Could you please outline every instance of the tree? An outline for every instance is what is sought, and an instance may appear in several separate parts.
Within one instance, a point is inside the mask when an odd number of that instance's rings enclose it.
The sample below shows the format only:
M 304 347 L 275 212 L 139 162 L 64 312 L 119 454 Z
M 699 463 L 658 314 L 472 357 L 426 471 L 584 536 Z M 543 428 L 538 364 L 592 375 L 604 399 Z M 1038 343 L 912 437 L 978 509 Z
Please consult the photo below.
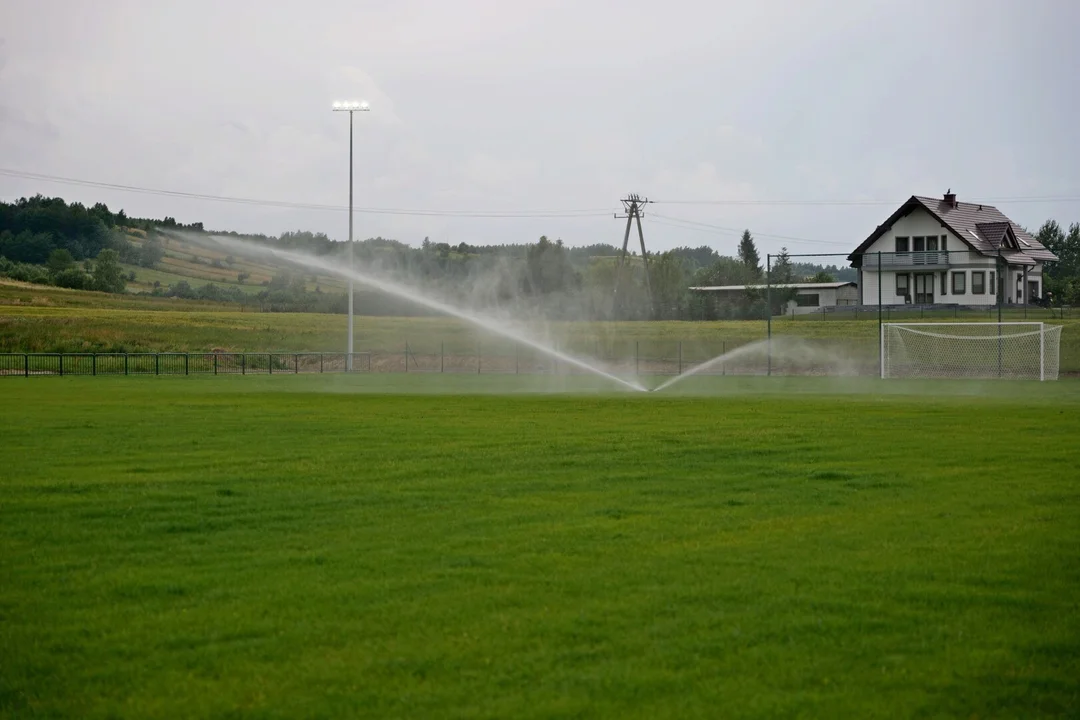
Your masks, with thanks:
M 786 247 L 782 247 L 781 251 L 772 267 L 769 281 L 775 286 L 771 290 L 772 310 L 774 314 L 781 314 L 785 312 L 789 302 L 797 296 L 797 290 L 790 286 L 794 281 L 794 273 L 790 256 Z
M 650 279 L 654 298 L 656 319 L 677 319 L 682 317 L 687 304 L 689 281 L 687 270 L 687 262 L 677 251 L 668 251 L 653 258 L 650 268 Z
M 80 268 L 74 265 L 72 265 L 53 276 L 53 282 L 58 287 L 74 289 L 87 289 L 91 287 L 92 278 Z
M 1044 270 L 1045 276 L 1043 291 L 1052 295 L 1054 304 L 1077 304 L 1080 300 L 1080 223 L 1072 223 L 1067 234 L 1054 220 L 1048 220 L 1034 236 L 1058 257 L 1057 261 L 1047 263 Z
M 760 260 L 759 254 L 752 236 L 748 229 L 743 232 L 738 251 L 738 256 L 741 263 L 753 272 L 754 277 L 760 277 L 761 273 Z
M 785 284 L 793 282 L 793 270 L 791 261 L 786 247 L 782 247 L 781 252 L 776 258 L 776 262 L 772 265 L 770 278 L 773 284 Z
M 75 265 L 75 261 L 72 255 L 67 249 L 59 248 L 51 252 L 48 257 L 47 266 L 51 275 L 56 276 Z
M 154 267 L 164 256 L 164 249 L 160 242 L 155 238 L 149 238 L 143 242 L 139 252 L 138 259 L 139 264 L 143 267 L 150 268 Z
M 835 277 L 825 270 L 820 270 L 813 275 L 807 278 L 806 282 L 815 283 L 831 283 L 836 282 Z
M 94 264 L 92 286 L 94 290 L 113 293 L 120 293 L 124 291 L 126 286 L 126 280 L 120 266 L 118 253 L 114 250 L 106 249 L 99 253 Z

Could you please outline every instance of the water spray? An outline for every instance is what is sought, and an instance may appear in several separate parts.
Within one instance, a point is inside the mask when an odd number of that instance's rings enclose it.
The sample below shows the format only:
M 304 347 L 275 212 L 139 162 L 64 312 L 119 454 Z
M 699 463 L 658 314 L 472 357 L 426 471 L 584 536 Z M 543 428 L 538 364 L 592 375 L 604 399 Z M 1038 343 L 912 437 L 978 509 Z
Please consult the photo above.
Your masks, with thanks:
M 647 392 L 646 388 L 639 383 L 619 377 L 582 359 L 555 349 L 535 338 L 497 318 L 466 310 L 426 295 L 420 290 L 402 283 L 344 267 L 321 258 L 291 251 L 283 250 L 222 236 L 208 236 L 217 244 L 235 249 L 238 253 L 267 255 L 299 265 L 341 277 L 467 322 L 477 327 L 527 346 L 548 356 L 637 392 Z

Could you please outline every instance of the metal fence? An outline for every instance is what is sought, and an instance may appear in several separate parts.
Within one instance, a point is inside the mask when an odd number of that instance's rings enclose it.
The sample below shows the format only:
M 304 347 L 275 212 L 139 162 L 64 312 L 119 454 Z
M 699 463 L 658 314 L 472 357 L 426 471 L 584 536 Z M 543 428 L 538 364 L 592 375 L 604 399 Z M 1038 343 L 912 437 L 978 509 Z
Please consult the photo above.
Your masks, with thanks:
M 347 372 L 347 353 L 61 353 L 0 353 L 0 376 L 83 375 L 207 375 L 230 374 L 287 374 L 341 372 Z M 353 353 L 352 372 L 368 372 L 372 370 L 371 353 Z
M 352 371 L 347 370 L 346 353 L 21 353 L 0 354 L 0 377 L 73 376 L 285 375 L 332 373 L 371 373 L 571 375 L 587 373 L 587 369 L 569 359 L 510 344 L 448 347 L 442 342 L 419 344 L 405 342 L 401 348 L 354 353 Z M 702 342 L 667 341 L 663 342 L 630 341 L 617 346 L 564 348 L 568 353 L 598 367 L 624 375 L 678 375 L 699 364 L 761 338 L 754 337 L 728 341 Z M 711 374 L 753 374 L 767 372 L 766 357 L 756 357 L 717 363 Z M 877 347 L 877 341 L 861 343 L 868 354 L 867 373 L 876 369 L 876 356 L 869 357 Z
M 786 320 L 807 321 L 855 321 L 876 320 L 880 317 L 883 322 L 897 322 L 919 320 L 986 322 L 996 321 L 999 315 L 998 305 L 928 305 L 908 304 L 904 305 L 885 305 L 880 309 L 875 305 L 843 305 L 814 308 L 789 308 L 785 314 L 774 316 L 774 321 Z M 1000 315 L 1003 321 L 1015 321 L 1019 320 L 1042 321 L 1068 320 L 1080 318 L 1080 309 L 1068 307 L 1046 307 L 1035 305 L 1009 304 L 1003 306 Z

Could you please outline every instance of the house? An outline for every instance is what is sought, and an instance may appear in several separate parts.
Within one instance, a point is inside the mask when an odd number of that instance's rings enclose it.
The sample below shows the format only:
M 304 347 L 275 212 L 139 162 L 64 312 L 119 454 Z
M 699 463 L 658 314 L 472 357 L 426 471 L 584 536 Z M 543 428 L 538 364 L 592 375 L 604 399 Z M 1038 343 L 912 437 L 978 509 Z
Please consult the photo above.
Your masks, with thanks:
M 858 290 L 855 282 L 829 282 L 825 283 L 792 283 L 772 286 L 773 290 L 786 288 L 796 290 L 795 298 L 788 302 L 787 313 L 798 314 L 822 312 L 825 307 L 853 306 L 858 304 Z M 703 286 L 689 288 L 691 292 L 707 293 L 718 300 L 736 301 L 750 292 L 756 293 L 759 297 L 764 298 L 768 287 L 762 283 L 757 285 Z
M 995 305 L 1000 293 L 1003 303 L 1025 304 L 1042 298 L 1043 264 L 1059 258 L 993 206 L 977 203 L 959 202 L 950 189 L 941 199 L 913 196 L 902 205 L 849 255 L 848 259 L 859 272 L 860 305 L 877 305 L 880 300 L 883 305 L 920 304 Z

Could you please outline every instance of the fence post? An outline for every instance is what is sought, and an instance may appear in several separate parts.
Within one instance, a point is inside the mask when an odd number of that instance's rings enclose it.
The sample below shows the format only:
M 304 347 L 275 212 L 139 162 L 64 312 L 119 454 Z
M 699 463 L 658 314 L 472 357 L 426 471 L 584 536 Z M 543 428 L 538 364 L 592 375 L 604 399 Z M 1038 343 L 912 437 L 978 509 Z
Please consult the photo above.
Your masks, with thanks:
M 24 376 L 27 377 L 29 376 L 29 355 L 24 353 Z
M 189 375 L 189 353 L 185 353 L 184 356 L 185 360 L 184 364 L 185 368 L 185 375 Z
M 155 353 L 155 375 L 159 375 L 160 367 L 160 353 Z
M 96 358 L 97 354 L 95 353 L 93 354 L 92 355 L 92 375 L 96 377 Z
M 272 375 L 273 363 L 273 355 L 268 353 L 268 374 Z
M 721 364 L 722 376 L 726 375 L 726 358 Z M 726 340 L 722 342 L 722 356 L 726 355 Z
M 62 377 L 64 373 L 63 362 L 63 354 L 58 354 L 59 360 L 59 375 Z
M 320 351 L 319 356 L 319 371 L 321 375 L 323 372 L 323 365 L 324 353 Z
M 298 374 L 299 372 L 298 354 L 294 354 L 294 361 L 295 373 L 293 374 Z
M 678 375 L 682 375 L 682 343 L 680 340 L 678 343 Z
M 241 363 L 242 375 L 246 375 L 246 353 L 241 353 Z
M 129 373 L 128 366 L 129 354 L 125 353 L 124 356 L 124 374 L 126 377 Z
M 218 354 L 213 352 L 213 372 L 215 376 L 218 374 Z

